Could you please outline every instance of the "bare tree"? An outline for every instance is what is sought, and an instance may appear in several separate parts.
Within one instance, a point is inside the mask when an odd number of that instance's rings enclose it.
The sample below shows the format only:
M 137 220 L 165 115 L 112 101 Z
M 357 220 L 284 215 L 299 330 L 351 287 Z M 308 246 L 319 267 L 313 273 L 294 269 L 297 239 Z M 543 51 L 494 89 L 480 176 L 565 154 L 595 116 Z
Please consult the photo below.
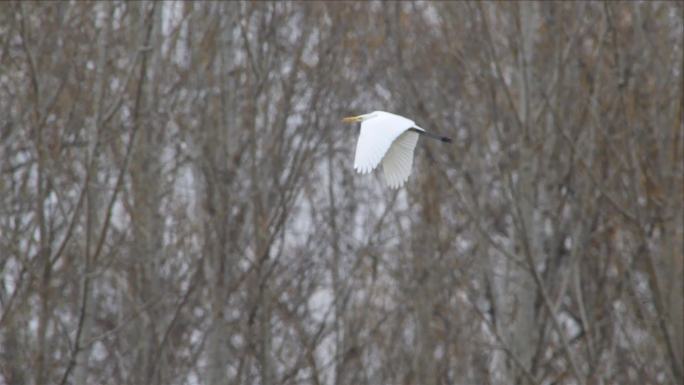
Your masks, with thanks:
M 70 3 L 10 2 L 0 7 L 0 383 L 210 384 L 680 384 L 684 374 L 684 210 L 683 35 L 684 9 L 679 3 L 423 2 L 219 2 Z M 339 123 L 340 117 L 374 110 L 394 111 L 415 119 L 421 126 L 455 137 L 453 145 L 419 142 L 412 177 L 402 190 L 389 190 L 376 175 L 354 175 L 351 165 L 358 132 Z

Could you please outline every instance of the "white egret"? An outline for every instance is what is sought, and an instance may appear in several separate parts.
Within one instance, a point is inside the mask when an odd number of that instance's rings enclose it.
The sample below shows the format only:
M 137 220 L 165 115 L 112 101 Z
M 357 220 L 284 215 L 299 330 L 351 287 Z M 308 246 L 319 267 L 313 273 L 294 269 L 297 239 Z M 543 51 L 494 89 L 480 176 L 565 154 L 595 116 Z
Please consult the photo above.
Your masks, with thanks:
M 382 162 L 385 180 L 388 186 L 392 188 L 399 188 L 407 181 L 411 172 L 414 151 L 419 135 L 421 135 L 449 143 L 451 138 L 433 134 L 416 125 L 414 121 L 398 115 L 382 111 L 375 111 L 367 114 L 343 118 L 344 123 L 361 123 L 360 135 L 357 144 L 354 165 L 355 170 L 363 174 L 369 173 L 373 170 Z

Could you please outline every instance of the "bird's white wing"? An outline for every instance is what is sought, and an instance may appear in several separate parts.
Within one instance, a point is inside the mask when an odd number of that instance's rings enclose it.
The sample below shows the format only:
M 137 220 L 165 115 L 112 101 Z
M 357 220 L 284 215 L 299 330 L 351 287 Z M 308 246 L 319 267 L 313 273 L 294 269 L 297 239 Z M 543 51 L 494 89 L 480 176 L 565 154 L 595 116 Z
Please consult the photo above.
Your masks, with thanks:
M 385 113 L 383 115 L 366 120 L 362 122 L 360 135 L 357 144 L 354 165 L 355 170 L 361 173 L 368 173 L 377 167 L 387 152 L 394 141 L 403 133 L 414 125 L 413 121 L 396 115 Z
M 411 172 L 414 152 L 419 136 L 419 134 L 413 131 L 405 131 L 392 143 L 382 161 L 384 174 L 387 185 L 392 188 L 398 188 L 406 182 Z

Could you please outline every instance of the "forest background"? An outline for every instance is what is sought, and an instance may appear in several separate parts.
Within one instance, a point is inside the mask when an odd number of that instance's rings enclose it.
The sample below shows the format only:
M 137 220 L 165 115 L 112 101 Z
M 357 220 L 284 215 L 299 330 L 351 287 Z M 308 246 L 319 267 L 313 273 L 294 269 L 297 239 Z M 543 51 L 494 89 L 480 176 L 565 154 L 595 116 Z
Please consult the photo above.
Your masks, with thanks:
M 21 2 L 0 3 L 0 384 L 633 384 L 681 384 L 684 380 L 684 239 L 683 4 L 675 2 L 147 2 Z M 455 138 L 451 145 L 421 140 L 416 151 L 413 174 L 403 189 L 389 190 L 377 173 L 361 176 L 352 171 L 357 128 L 342 125 L 341 117 L 386 109 L 409 117 L 425 128 Z

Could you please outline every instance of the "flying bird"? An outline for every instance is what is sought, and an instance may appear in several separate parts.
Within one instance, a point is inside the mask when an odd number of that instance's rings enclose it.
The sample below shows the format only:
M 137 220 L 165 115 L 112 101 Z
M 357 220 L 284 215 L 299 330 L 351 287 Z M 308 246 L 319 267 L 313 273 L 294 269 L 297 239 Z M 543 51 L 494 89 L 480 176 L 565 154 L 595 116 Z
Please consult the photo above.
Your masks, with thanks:
M 416 125 L 414 121 L 398 115 L 382 111 L 375 111 L 364 115 L 347 117 L 341 120 L 345 123 L 361 123 L 360 135 L 357 144 L 354 163 L 354 169 L 358 172 L 364 174 L 369 173 L 373 170 L 382 162 L 384 175 L 387 185 L 392 188 L 400 188 L 408 179 L 412 167 L 414 150 L 420 135 L 439 140 L 450 144 L 450 138 L 430 133 Z

